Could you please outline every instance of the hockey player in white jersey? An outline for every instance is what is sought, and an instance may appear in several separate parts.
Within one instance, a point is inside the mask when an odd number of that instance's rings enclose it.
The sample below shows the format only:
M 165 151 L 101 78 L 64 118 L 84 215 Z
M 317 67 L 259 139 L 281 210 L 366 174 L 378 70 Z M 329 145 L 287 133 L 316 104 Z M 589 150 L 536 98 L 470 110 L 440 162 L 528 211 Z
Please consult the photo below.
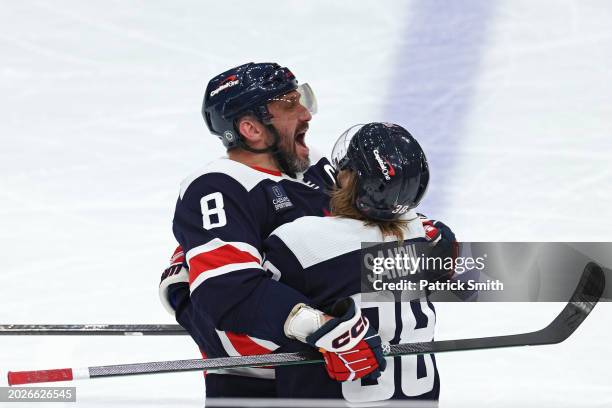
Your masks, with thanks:
M 286 336 L 299 340 L 282 347 L 279 351 L 298 351 L 316 342 L 325 331 L 321 310 L 356 301 L 356 307 L 367 317 L 366 323 L 377 329 L 383 341 L 393 343 L 433 341 L 436 311 L 427 297 L 406 302 L 364 302 L 360 298 L 361 244 L 365 242 L 398 241 L 403 243 L 424 242 L 434 245 L 443 240 L 454 242 L 455 238 L 451 230 L 441 222 L 427 220 L 417 214 L 415 209 L 425 194 L 429 180 L 429 169 L 425 155 L 417 141 L 401 126 L 384 123 L 372 123 L 353 127 L 343 134 L 334 147 L 332 158 L 338 169 L 338 186 L 332 193 L 330 204 L 332 217 L 303 217 L 276 229 L 264 242 L 267 268 L 277 279 L 303 293 L 312 303 L 295 305 L 284 326 Z M 341 382 L 336 380 L 352 379 L 362 366 L 345 363 L 355 351 L 347 353 L 328 353 L 323 351 L 327 364 L 280 367 L 276 369 L 277 391 L 279 397 L 304 398 L 343 398 L 352 402 L 368 402 L 392 399 L 416 399 L 437 400 L 439 395 L 439 378 L 434 355 L 398 357 L 387 359 L 386 369 L 380 377 Z M 329 369 L 338 365 L 338 370 Z

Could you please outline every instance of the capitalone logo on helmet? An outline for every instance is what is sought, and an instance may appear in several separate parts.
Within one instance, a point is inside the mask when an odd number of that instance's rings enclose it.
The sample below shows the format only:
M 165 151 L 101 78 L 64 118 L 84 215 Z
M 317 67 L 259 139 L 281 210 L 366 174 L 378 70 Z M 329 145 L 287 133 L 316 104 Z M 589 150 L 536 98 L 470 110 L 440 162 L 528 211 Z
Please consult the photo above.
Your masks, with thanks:
M 222 82 L 222 84 L 214 90 L 210 92 L 210 97 L 212 97 L 222 91 L 226 89 L 234 86 L 238 84 L 240 82 L 239 81 L 235 75 L 233 75 Z
M 384 177 L 388 182 L 391 178 L 395 173 L 395 172 L 392 166 L 387 162 L 385 163 L 381 157 L 379 152 L 377 149 L 373 151 L 374 156 L 380 167 Z M 386 168 L 388 164 L 389 168 Z

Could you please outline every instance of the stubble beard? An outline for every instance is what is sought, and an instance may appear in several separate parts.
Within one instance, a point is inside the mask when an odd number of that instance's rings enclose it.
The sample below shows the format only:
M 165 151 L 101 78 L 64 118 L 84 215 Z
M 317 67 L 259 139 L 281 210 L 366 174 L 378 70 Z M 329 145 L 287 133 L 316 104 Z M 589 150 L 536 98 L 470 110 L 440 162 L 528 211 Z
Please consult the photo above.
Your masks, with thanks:
M 310 166 L 311 162 L 309 157 L 303 158 L 299 157 L 296 151 L 295 140 L 295 136 L 286 137 L 279 135 L 280 142 L 278 144 L 278 149 L 276 153 L 276 159 L 282 171 L 288 174 L 295 174 L 305 172 Z M 279 132 L 274 128 L 278 135 Z
M 283 170 L 287 173 L 301 173 L 307 170 L 310 166 L 310 158 L 300 158 L 296 153 L 294 149 L 294 145 L 292 145 L 290 149 L 285 146 L 279 146 L 277 155 L 280 156 L 285 163 L 284 167 L 288 167 Z

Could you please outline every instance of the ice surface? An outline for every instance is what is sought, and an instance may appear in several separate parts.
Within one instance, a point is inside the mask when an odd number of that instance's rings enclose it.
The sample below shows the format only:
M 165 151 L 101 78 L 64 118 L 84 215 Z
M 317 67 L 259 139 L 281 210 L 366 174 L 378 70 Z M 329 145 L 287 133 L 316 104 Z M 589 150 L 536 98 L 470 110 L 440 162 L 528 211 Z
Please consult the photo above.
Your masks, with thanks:
M 450 4 L 442 1 L 293 1 L 282 2 L 40 1 L 1 2 L 0 11 L 0 247 L 3 269 L 0 279 L 0 323 L 118 323 L 173 322 L 157 301 L 158 276 L 172 250 L 171 218 L 179 181 L 202 163 L 222 154 L 221 145 L 206 132 L 199 111 L 204 84 L 212 75 L 242 62 L 272 60 L 290 66 L 301 81 L 311 83 L 319 99 L 320 112 L 312 121 L 307 143 L 327 152 L 338 135 L 351 124 L 376 120 L 396 121 L 410 129 L 423 144 L 432 162 L 432 185 L 423 206 L 431 216 L 447 221 L 463 240 L 612 241 L 612 138 L 612 27 L 612 5 L 607 1 L 468 1 Z M 572 338 L 558 346 L 443 355 L 438 358 L 442 379 L 441 406 L 535 405 L 559 407 L 581 405 L 610 406 L 612 399 L 607 367 L 612 353 L 609 304 L 601 304 Z M 187 338 L 1 337 L 0 370 L 20 370 L 199 357 L 196 349 Z M 203 390 L 200 372 L 91 381 L 78 383 L 79 406 L 202 406 Z M 541 328 L 560 309 L 561 305 L 438 305 L 438 339 Z

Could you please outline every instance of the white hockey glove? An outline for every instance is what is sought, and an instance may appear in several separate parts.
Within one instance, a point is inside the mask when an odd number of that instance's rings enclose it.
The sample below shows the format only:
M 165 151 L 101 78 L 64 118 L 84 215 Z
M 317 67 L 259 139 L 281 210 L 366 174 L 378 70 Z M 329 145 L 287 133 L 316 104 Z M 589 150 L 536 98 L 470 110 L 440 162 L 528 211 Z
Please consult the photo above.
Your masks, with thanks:
M 182 247 L 178 246 L 174 252 L 170 260 L 170 266 L 166 268 L 162 274 L 159 286 L 159 294 L 160 300 L 165 309 L 174 317 L 176 308 L 180 301 L 189 296 L 189 277 L 188 270 L 183 265 L 185 257 Z

